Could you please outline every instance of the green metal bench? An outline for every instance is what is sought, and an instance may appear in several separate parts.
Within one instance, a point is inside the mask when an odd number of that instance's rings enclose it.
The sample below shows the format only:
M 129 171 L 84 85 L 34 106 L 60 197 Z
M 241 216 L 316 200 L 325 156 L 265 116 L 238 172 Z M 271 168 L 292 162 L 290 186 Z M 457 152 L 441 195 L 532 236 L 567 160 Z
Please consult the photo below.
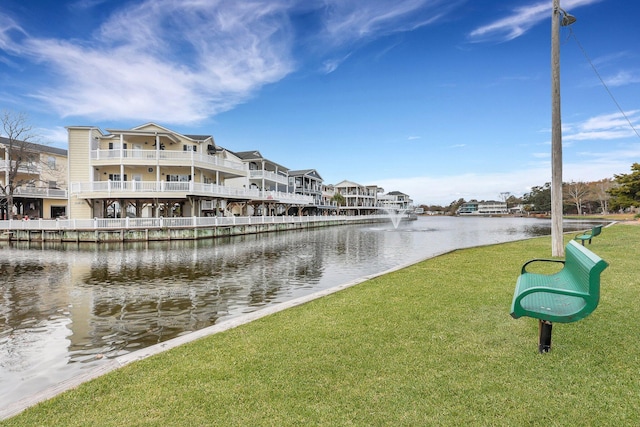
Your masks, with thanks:
M 574 239 L 577 240 L 581 241 L 583 246 L 585 241 L 588 240 L 589 244 L 591 244 L 591 241 L 593 237 L 597 236 L 601 233 L 602 227 L 602 225 L 597 225 L 599 226 L 595 226 L 589 231 L 587 231 L 581 234 L 576 235 Z
M 511 316 L 516 319 L 523 316 L 539 319 L 540 323 L 540 352 L 547 352 L 550 348 L 552 322 L 567 323 L 577 321 L 587 316 L 595 310 L 599 302 L 600 292 L 600 274 L 609 264 L 586 248 L 575 241 L 570 241 L 565 248 L 566 260 L 550 259 L 534 259 L 527 262 L 522 266 L 521 273 L 517 281 L 511 308 Z M 564 265 L 560 271 L 551 274 L 533 273 L 526 270 L 534 262 L 560 263 Z

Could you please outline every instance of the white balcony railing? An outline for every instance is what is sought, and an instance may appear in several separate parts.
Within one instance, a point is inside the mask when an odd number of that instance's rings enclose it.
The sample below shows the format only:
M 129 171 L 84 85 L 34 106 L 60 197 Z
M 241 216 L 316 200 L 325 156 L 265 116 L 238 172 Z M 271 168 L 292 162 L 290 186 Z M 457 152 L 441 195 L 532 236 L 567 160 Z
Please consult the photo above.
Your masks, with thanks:
M 105 193 L 111 196 L 132 197 L 134 193 L 141 196 L 145 193 L 158 197 L 157 193 L 183 193 L 178 196 L 195 195 L 204 197 L 227 198 L 238 198 L 250 200 L 272 200 L 276 202 L 295 204 L 312 204 L 314 199 L 310 196 L 274 191 L 264 191 L 213 184 L 196 183 L 192 181 L 185 182 L 147 181 L 101 181 L 97 182 L 71 183 L 69 193 L 81 197 L 101 196 Z
M 106 160 L 111 160 L 121 162 L 134 163 L 137 159 L 143 164 L 147 164 L 155 162 L 167 165 L 175 164 L 177 165 L 186 163 L 196 165 L 197 163 L 215 169 L 221 167 L 241 172 L 246 172 L 247 166 L 241 162 L 236 162 L 205 153 L 189 151 L 153 150 L 132 149 L 122 150 L 113 149 L 115 150 L 91 150 L 91 158 L 93 161 Z
M 261 170 L 249 170 L 249 179 L 263 179 L 282 184 L 287 185 L 288 181 L 287 177 L 277 173 L 271 171 Z
M 42 171 L 42 165 L 37 162 L 23 162 L 18 165 L 17 172 L 27 174 L 35 174 L 39 175 Z M 0 173 L 4 173 L 10 170 L 10 168 L 15 168 L 16 162 L 8 160 L 2 160 L 0 163 Z
M 259 191 L 252 189 L 249 190 L 213 184 L 194 183 L 193 181 L 183 182 L 149 181 L 99 181 L 97 182 L 71 183 L 70 188 L 70 194 L 85 196 L 97 193 L 119 194 L 124 193 L 165 193 L 169 192 L 196 195 L 217 197 L 234 196 L 249 199 L 259 197 Z
M 277 202 L 283 203 L 294 204 L 301 204 L 305 205 L 314 204 L 314 199 L 312 196 L 308 196 L 294 193 L 290 193 L 275 191 L 260 191 L 260 198 L 267 201 L 273 200 Z
M 39 187 L 19 187 L 14 190 L 14 196 L 27 197 L 42 198 L 63 199 L 67 199 L 67 190 L 61 189 L 55 189 Z

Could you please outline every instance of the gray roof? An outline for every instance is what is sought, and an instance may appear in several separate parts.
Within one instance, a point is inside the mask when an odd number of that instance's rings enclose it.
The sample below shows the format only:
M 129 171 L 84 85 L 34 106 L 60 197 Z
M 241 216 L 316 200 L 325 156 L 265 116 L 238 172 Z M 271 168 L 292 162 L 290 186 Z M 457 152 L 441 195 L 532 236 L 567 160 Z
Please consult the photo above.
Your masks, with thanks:
M 193 140 L 199 141 L 203 141 L 208 139 L 212 139 L 214 138 L 210 135 L 189 135 L 185 134 L 184 136 Z
M 49 153 L 64 156 L 68 156 L 68 153 L 66 149 L 62 149 L 57 147 L 29 142 L 14 140 L 13 147 L 23 146 L 28 151 Z M 4 137 L 0 137 L 0 144 L 7 146 L 11 145 L 10 144 L 10 140 Z
M 235 155 L 244 160 L 259 159 L 264 159 L 264 158 L 260 152 L 256 150 L 252 150 L 250 151 L 234 152 Z
M 288 174 L 290 175 L 288 176 L 311 176 L 322 181 L 323 179 L 315 169 L 305 169 L 303 170 L 296 170 L 294 171 L 290 170 Z
M 265 158 L 258 150 L 252 150 L 250 151 L 232 152 L 241 159 L 245 161 L 257 160 L 261 160 L 266 162 L 271 165 L 278 167 L 281 171 L 289 171 L 289 168 Z

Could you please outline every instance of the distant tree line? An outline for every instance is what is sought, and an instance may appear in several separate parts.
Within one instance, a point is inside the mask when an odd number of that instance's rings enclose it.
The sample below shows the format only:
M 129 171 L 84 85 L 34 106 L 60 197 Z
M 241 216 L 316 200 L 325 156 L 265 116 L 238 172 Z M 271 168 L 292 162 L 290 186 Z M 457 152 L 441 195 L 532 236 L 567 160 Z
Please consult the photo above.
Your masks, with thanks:
M 588 214 L 608 214 L 612 206 L 611 202 L 612 198 L 610 191 L 616 184 L 614 180 L 608 178 L 592 182 L 572 181 L 567 183 L 563 183 L 563 214 L 570 214 L 579 215 Z M 524 205 L 524 209 L 531 212 L 550 212 L 551 208 L 551 183 L 546 183 L 542 186 L 538 186 L 532 187 L 531 191 L 523 195 L 522 200 Z
M 568 215 L 605 214 L 612 212 L 634 211 L 640 207 L 640 163 L 634 163 L 631 167 L 631 174 L 617 174 L 612 178 L 607 178 L 597 181 L 590 182 L 574 181 L 563 183 L 563 212 Z M 530 192 L 526 193 L 521 197 L 517 197 L 508 193 L 501 193 L 500 196 L 509 208 L 520 206 L 525 212 L 548 213 L 551 209 L 551 184 L 548 182 L 541 186 L 532 187 Z M 454 215 L 459 208 L 468 201 L 462 198 L 451 202 L 448 206 L 432 205 L 420 205 L 424 210 L 446 215 Z M 476 199 L 468 202 L 478 202 Z

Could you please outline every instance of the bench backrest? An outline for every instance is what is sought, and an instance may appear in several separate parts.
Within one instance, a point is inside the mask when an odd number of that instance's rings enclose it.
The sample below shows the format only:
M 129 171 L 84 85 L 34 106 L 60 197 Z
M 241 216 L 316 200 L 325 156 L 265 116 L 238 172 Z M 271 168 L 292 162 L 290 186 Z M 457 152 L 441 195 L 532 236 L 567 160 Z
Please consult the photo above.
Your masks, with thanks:
M 570 241 L 565 248 L 565 267 L 570 273 L 579 283 L 583 287 L 582 291 L 588 293 L 597 304 L 600 293 L 600 273 L 609 265 L 605 261 L 585 247 L 574 241 Z
M 602 225 L 597 225 L 599 226 L 594 226 L 591 231 L 591 235 L 594 236 L 596 236 L 600 234 L 601 233 Z

